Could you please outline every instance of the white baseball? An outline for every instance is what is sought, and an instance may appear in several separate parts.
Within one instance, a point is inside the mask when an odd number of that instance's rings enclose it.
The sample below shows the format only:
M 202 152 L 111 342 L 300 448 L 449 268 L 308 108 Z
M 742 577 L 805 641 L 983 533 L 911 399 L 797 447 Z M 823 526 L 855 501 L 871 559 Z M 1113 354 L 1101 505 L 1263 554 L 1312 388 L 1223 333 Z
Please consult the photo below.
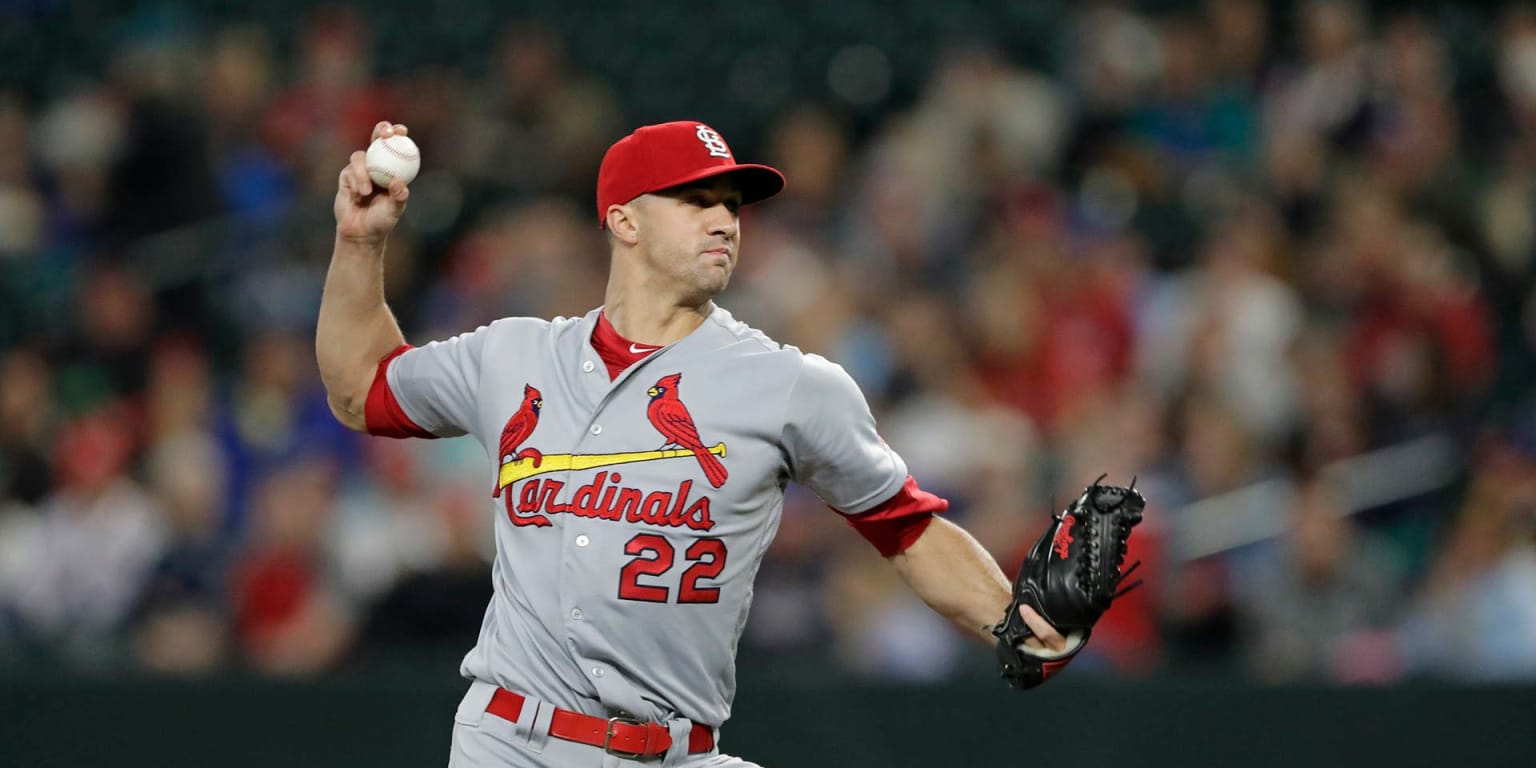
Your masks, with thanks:
M 366 151 L 365 162 L 366 168 L 372 181 L 381 186 L 387 186 L 393 179 L 398 178 L 408 184 L 416 177 L 420 167 L 420 154 L 417 146 L 408 136 L 394 135 L 374 140 Z

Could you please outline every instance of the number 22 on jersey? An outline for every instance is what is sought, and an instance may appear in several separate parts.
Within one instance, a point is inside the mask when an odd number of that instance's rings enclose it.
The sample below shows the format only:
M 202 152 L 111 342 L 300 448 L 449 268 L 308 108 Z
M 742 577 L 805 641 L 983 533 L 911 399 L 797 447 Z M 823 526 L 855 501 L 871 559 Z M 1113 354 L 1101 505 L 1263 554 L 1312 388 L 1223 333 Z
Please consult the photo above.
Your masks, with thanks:
M 670 590 L 662 578 L 673 568 L 677 550 L 665 536 L 651 533 L 638 533 L 625 544 L 625 554 L 636 556 L 620 570 L 618 595 L 621 599 L 662 603 L 669 602 Z M 684 558 L 692 564 L 683 571 L 678 583 L 677 603 L 718 603 L 720 591 L 718 587 L 700 586 L 700 580 L 717 578 L 725 567 L 727 551 L 723 540 L 711 537 L 696 540 L 685 549 Z

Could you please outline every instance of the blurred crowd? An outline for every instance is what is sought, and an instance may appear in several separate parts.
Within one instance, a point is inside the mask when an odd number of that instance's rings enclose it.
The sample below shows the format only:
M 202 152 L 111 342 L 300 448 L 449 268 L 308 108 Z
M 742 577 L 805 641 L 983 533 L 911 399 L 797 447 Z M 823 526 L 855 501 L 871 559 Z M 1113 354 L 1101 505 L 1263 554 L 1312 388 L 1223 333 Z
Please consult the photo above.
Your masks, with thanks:
M 1145 490 L 1151 508 L 1133 543 L 1148 585 L 1116 603 L 1078 666 L 1118 678 L 1217 670 L 1268 682 L 1386 683 L 1422 675 L 1472 680 L 1536 679 L 1536 262 L 1536 8 L 1513 4 L 1478 16 L 1437 6 L 1379 10 L 1347 0 L 1212 0 L 1139 11 L 1134 4 L 1086 2 L 1063 16 L 1050 66 L 1026 66 L 977 35 L 944 48 L 910 98 L 856 107 L 824 93 L 789 99 L 756 134 L 728 135 L 738 156 L 785 170 L 786 192 L 744 214 L 744 256 L 722 305 L 775 338 L 842 363 L 866 391 L 885 438 L 1011 573 L 1050 512 L 1103 472 Z M 430 67 L 381 78 L 373 28 L 358 11 L 332 6 L 305 14 L 291 43 L 252 23 L 199 30 L 146 23 L 122 39 L 97 77 L 48 88 L 0 87 L 0 669 L 49 662 L 85 669 L 197 674 L 236 669 L 302 677 L 415 651 L 457 656 L 472 645 L 489 593 L 488 459 L 472 440 L 398 441 L 357 437 L 331 419 L 313 362 L 312 331 L 329 250 L 336 174 L 381 118 L 408 124 L 426 159 L 405 219 L 389 244 L 385 291 L 411 342 L 421 344 L 509 315 L 577 315 L 601 303 L 607 252 L 589 211 L 601 152 L 637 123 L 624 94 L 569 56 L 560 32 L 530 19 L 510 21 L 482 70 Z M 991 674 L 991 654 L 916 601 L 874 551 L 803 488 L 791 487 L 740 650 L 742 667 L 842 669 L 853 675 L 916 681 Z

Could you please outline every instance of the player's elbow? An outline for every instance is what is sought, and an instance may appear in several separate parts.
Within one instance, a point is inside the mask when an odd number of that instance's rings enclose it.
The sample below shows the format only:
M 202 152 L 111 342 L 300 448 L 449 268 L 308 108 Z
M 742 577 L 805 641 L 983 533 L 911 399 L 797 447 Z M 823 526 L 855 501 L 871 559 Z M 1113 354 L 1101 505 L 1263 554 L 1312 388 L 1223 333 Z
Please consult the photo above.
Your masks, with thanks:
M 325 348 L 320 346 L 317 359 L 321 382 L 325 389 L 330 411 L 341 424 L 355 431 L 366 432 L 366 412 L 368 400 L 376 378 L 379 374 L 376 362 L 366 363 L 359 361 L 340 361 L 335 356 L 325 354 Z
M 341 424 L 354 431 L 363 433 L 367 433 L 366 414 L 366 393 L 361 397 L 354 395 L 339 395 L 334 392 L 328 392 L 328 404 L 331 412 Z

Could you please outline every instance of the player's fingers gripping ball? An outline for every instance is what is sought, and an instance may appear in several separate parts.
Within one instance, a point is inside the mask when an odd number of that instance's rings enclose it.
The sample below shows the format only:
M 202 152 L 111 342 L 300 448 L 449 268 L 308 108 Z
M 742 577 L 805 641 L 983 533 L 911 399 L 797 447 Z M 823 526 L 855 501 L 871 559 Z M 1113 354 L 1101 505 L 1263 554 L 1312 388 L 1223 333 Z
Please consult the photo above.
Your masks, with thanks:
M 1012 601 L 1004 618 L 994 628 L 1001 676 L 1014 688 L 1033 688 L 1064 667 L 1086 643 L 1093 625 L 1115 599 L 1141 584 L 1139 580 L 1122 589 L 1120 585 L 1139 565 L 1138 561 L 1122 571 L 1131 529 L 1141 521 L 1146 500 L 1133 487 L 1101 485 L 1102 476 L 1060 514 L 1035 543 L 1015 579 Z M 1068 646 L 1064 652 L 1051 652 L 1028 648 L 1023 642 L 1034 636 L 1019 613 L 1019 605 L 1028 605 L 1067 638 Z
M 420 155 L 417 145 L 406 135 L 391 135 L 374 140 L 366 151 L 365 164 L 369 176 L 375 184 L 386 188 L 396 177 L 408 185 L 416 176 L 420 167 Z

